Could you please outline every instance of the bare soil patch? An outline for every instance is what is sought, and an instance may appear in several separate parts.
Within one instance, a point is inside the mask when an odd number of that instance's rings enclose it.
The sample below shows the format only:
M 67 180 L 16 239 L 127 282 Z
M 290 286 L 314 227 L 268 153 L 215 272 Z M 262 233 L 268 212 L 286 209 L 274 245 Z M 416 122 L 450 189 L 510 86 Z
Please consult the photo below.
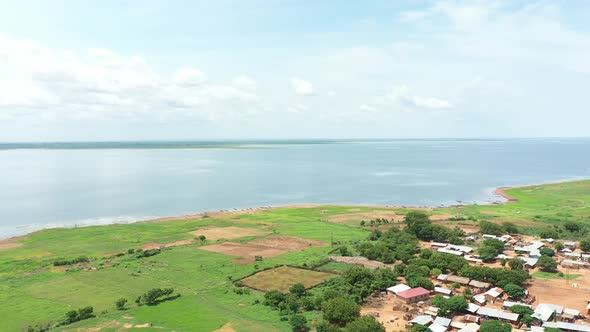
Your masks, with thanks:
M 298 283 L 304 284 L 305 288 L 310 288 L 321 283 L 334 276 L 334 274 L 285 266 L 263 271 L 241 280 L 244 285 L 254 289 L 266 292 L 272 290 L 278 290 L 287 293 L 290 287 Z
M 333 261 L 348 264 L 361 266 L 372 269 L 375 269 L 383 267 L 392 267 L 394 264 L 385 264 L 381 262 L 377 261 L 369 260 L 364 257 L 333 256 L 328 257 Z
M 365 304 L 361 307 L 361 315 L 372 315 L 385 326 L 386 331 L 390 332 L 397 331 L 407 331 L 407 321 L 405 318 L 406 312 L 410 307 L 394 296 L 389 294 L 384 294 L 378 296 L 369 298 Z
M 455 217 L 455 216 L 448 214 L 439 214 L 437 215 L 433 215 L 429 216 L 429 219 L 432 221 L 445 221 Z
M 147 243 L 142 245 L 142 249 L 145 250 L 155 249 L 162 248 L 168 248 L 177 246 L 186 245 L 193 243 L 196 240 L 192 239 L 187 239 L 183 240 L 179 240 L 174 242 L 168 243 L 161 243 L 155 242 Z
M 311 247 L 318 247 L 327 245 L 326 243 L 318 241 L 302 238 L 290 236 L 282 235 L 274 236 L 251 240 L 248 244 L 267 247 L 274 248 L 287 251 L 299 251 L 307 249 Z
M 537 298 L 536 304 L 543 303 L 553 303 L 584 312 L 590 298 L 590 271 L 586 269 L 570 269 L 569 274 L 582 274 L 579 278 L 567 281 L 564 279 L 549 279 L 533 278 L 528 291 Z M 566 273 L 567 271 L 560 268 L 560 271 Z
M 198 229 L 189 233 L 196 236 L 203 235 L 209 240 L 232 239 L 244 237 L 249 236 L 257 236 L 269 234 L 269 232 L 260 229 L 252 228 L 230 226 L 228 227 L 211 227 Z
M 359 222 L 363 220 L 367 221 L 378 218 L 383 219 L 394 220 L 394 222 L 399 222 L 404 221 L 405 217 L 396 213 L 395 211 L 381 210 L 374 210 L 372 211 L 359 212 L 344 214 L 333 215 L 326 217 L 327 221 L 337 223 L 342 223 Z
M 265 246 L 227 242 L 200 247 L 197 249 L 220 253 L 227 255 L 241 257 L 233 261 L 237 263 L 249 263 L 253 262 L 256 256 L 260 256 L 264 258 L 273 257 L 286 252 L 286 250 L 277 249 Z
M 233 323 L 231 322 L 224 324 L 222 327 L 214 331 L 215 332 L 236 332 L 236 331 L 233 327 Z
M 0 240 L 0 251 L 18 248 L 22 246 L 23 245 L 20 241 L 19 243 L 19 238 L 14 237 L 12 238 L 7 239 L 3 240 Z

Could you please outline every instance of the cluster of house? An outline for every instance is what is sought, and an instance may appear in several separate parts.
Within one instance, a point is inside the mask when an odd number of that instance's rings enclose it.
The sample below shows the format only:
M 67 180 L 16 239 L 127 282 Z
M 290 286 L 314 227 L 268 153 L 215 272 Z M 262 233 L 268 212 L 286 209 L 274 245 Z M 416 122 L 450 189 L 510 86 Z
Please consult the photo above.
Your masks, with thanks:
M 493 287 L 489 284 L 457 276 L 440 274 L 437 279 L 444 282 L 458 283 L 473 288 L 477 291 L 485 290 L 474 297 L 474 303 L 469 303 L 465 314 L 456 316 L 452 319 L 438 316 L 438 308 L 433 306 L 424 307 L 419 310 L 419 314 L 408 320 L 410 326 L 417 324 L 428 326 L 431 331 L 436 332 L 454 331 L 465 332 L 478 332 L 482 320 L 491 319 L 504 321 L 518 326 L 520 315 L 509 311 L 512 306 L 521 305 L 533 308 L 530 304 L 521 302 L 503 301 L 501 308 L 487 307 L 486 303 L 494 303 L 502 298 L 504 292 L 501 288 Z M 542 327 L 536 326 L 531 331 L 542 331 L 544 327 L 556 327 L 564 331 L 575 331 L 590 332 L 590 326 L 575 324 L 576 319 L 582 317 L 580 311 L 553 304 L 542 303 L 535 307 L 533 317 L 542 322 Z M 452 295 L 453 291 L 447 288 L 438 286 L 432 291 L 419 287 L 413 288 L 403 283 L 387 288 L 388 293 L 392 294 L 407 303 L 416 303 L 420 306 L 434 294 L 440 294 L 447 298 Z

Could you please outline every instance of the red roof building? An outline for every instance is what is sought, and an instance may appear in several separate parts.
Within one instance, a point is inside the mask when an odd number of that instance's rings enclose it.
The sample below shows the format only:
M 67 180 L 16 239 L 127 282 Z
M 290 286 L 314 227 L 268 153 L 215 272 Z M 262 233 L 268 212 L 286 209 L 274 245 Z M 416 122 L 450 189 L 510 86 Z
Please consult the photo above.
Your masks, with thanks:
M 415 302 L 428 299 L 430 295 L 430 291 L 421 287 L 416 287 L 418 288 L 412 288 L 397 294 L 398 297 L 406 302 L 410 303 L 411 302 Z

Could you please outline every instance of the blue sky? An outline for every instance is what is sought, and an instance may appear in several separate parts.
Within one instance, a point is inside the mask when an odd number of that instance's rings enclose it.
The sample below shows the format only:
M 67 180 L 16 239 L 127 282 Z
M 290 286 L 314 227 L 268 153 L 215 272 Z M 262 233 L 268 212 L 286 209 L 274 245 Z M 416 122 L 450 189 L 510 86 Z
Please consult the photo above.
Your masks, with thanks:
M 380 1 L 358 2 L 324 1 L 87 1 L 8 1 L 3 1 L 0 17 L 0 141 L 190 139 L 253 138 L 456 137 L 512 137 L 589 136 L 590 111 L 587 102 L 590 78 L 590 1 Z

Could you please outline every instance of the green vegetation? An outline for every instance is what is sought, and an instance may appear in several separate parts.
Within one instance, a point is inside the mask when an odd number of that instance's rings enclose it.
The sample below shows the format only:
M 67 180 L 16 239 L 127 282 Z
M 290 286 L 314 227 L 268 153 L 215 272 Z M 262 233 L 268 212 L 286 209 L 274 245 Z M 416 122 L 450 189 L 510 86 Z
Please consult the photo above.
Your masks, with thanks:
M 547 279 L 561 279 L 572 280 L 582 276 L 581 274 L 568 274 L 558 273 L 542 272 L 538 271 L 540 272 L 535 272 L 531 275 L 536 278 Z
M 424 212 L 412 212 L 406 209 L 330 206 L 306 208 L 287 207 L 241 214 L 212 214 L 207 217 L 132 224 L 45 230 L 16 239 L 17 246 L 0 249 L 0 317 L 11 317 L 2 323 L 6 331 L 43 331 L 69 320 L 68 329 L 85 329 L 109 324 L 111 330 L 121 329 L 124 324 L 139 325 L 148 323 L 156 330 L 211 331 L 230 323 L 236 331 L 303 331 L 314 327 L 319 331 L 334 331 L 335 325 L 346 331 L 376 330 L 370 318 L 358 318 L 355 310 L 350 310 L 348 318 L 326 315 L 328 308 L 338 302 L 352 309 L 373 292 L 394 285 L 396 275 L 404 275 L 411 285 L 432 288 L 429 276 L 441 273 L 453 273 L 502 286 L 510 284 L 521 286 L 530 276 L 516 264 L 507 269 L 468 266 L 462 258 L 430 251 L 416 251 L 418 239 L 461 243 L 463 234 L 456 226 L 482 226 L 490 228 L 490 233 L 512 233 L 516 230 L 559 239 L 590 239 L 590 180 L 510 189 L 505 192 L 519 200 L 506 204 L 441 208 Z M 324 242 L 325 246 L 311 247 L 301 251 L 288 251 L 273 257 L 261 255 L 262 261 L 236 262 L 237 257 L 199 249 L 203 246 L 225 242 L 210 235 L 199 237 L 199 229 L 230 226 L 262 230 L 273 235 L 286 235 Z M 244 287 L 240 280 L 260 272 L 287 265 L 311 272 L 321 271 L 331 273 L 328 280 L 312 288 L 293 286 L 301 281 L 289 284 L 281 295 L 275 292 L 264 293 Z M 387 262 L 398 261 L 394 270 L 380 269 L 371 271 L 325 260 L 330 255 L 355 256 L 359 254 L 371 259 Z M 405 225 L 382 218 L 371 223 L 370 213 L 376 211 L 408 215 Z M 449 214 L 455 217 L 445 223 L 429 221 L 428 215 Z M 359 215 L 358 219 L 342 223 L 329 221 L 331 216 Z M 267 235 L 237 237 L 230 242 L 244 243 Z M 538 272 L 533 275 L 538 278 L 567 278 L 554 273 Z M 168 247 L 164 245 L 182 240 L 189 241 L 182 246 Z M 486 242 L 486 247 L 501 250 L 495 243 Z M 92 308 L 90 315 L 76 308 Z M 345 300 L 330 301 L 345 295 Z

